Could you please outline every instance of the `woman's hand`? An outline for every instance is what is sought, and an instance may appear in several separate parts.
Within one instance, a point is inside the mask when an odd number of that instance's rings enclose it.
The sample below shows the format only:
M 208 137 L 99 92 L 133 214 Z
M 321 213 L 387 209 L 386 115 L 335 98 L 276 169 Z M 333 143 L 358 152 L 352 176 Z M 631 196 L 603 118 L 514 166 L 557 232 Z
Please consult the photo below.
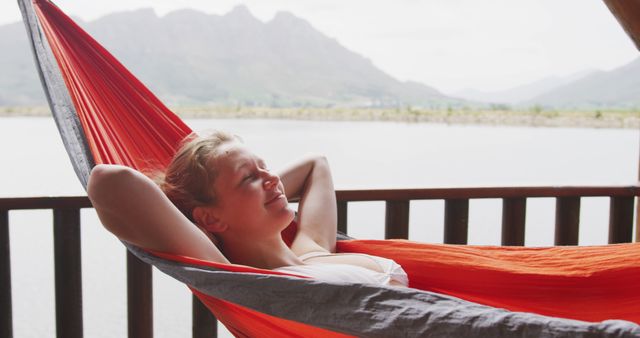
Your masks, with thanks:
M 298 255 L 323 249 L 329 252 L 335 252 L 335 246 L 337 226 L 337 209 L 335 193 L 329 164 L 325 156 L 310 156 L 292 164 L 281 171 L 280 178 L 284 185 L 286 195 L 288 199 L 300 198 L 298 210 L 298 234 L 291 248 Z
M 201 230 L 200 230 L 177 209 L 152 180 L 135 170 L 127 167 L 114 165 L 98 165 L 92 169 L 88 184 L 88 195 L 95 208 L 102 223 L 107 229 L 122 240 L 147 249 L 205 260 L 226 263 L 229 262 Z

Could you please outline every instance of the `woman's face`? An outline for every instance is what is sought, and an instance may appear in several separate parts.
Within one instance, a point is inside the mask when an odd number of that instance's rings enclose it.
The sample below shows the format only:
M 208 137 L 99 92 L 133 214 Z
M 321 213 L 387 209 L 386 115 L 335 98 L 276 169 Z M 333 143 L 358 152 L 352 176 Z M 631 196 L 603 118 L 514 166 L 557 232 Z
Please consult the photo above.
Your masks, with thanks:
M 247 237 L 256 238 L 278 234 L 290 223 L 294 216 L 294 211 L 290 209 L 284 191 L 284 186 L 277 175 L 270 172 L 263 160 L 237 141 L 223 143 L 218 149 L 219 155 L 212 161 L 211 165 L 215 166 L 217 173 L 213 187 L 217 197 L 217 201 L 213 209 L 218 219 L 229 227 L 224 232 Z

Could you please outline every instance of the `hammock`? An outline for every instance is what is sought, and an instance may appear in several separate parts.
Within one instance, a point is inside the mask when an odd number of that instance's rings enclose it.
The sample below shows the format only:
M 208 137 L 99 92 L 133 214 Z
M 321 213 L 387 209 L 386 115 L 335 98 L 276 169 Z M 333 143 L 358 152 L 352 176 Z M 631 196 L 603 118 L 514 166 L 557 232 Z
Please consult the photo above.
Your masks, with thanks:
M 404 267 L 410 278 L 410 289 L 343 283 L 329 283 L 250 267 L 201 261 L 192 258 L 147 251 L 128 244 L 128 249 L 142 259 L 186 284 L 231 332 L 238 336 L 333 336 L 481 336 L 504 337 L 537 336 L 627 337 L 640 335 L 640 243 L 602 246 L 534 248 L 465 246 L 417 243 L 403 240 L 344 240 L 337 243 L 337 251 L 365 253 L 394 259 Z M 55 120 L 76 173 L 85 188 L 91 168 L 98 163 L 121 164 L 141 170 L 162 168 L 167 164 L 179 143 L 191 130 L 110 54 L 53 4 L 45 0 L 18 0 L 21 8 L 42 82 Z

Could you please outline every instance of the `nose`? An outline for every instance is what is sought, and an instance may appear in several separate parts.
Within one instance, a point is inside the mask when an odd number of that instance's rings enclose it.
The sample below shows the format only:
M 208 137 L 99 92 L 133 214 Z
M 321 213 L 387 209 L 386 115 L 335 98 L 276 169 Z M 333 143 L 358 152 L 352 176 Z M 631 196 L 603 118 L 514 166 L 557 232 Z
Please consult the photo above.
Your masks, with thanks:
M 263 172 L 264 177 L 263 184 L 265 189 L 268 190 L 275 188 L 279 183 L 280 180 L 278 175 L 270 172 L 271 171 L 265 170 Z

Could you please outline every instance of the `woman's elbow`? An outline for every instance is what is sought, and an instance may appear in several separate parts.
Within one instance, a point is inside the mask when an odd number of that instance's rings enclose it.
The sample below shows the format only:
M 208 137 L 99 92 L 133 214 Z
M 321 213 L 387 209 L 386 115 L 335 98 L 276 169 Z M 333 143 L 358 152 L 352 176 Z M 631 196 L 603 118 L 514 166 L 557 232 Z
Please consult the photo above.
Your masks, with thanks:
M 312 158 L 314 167 L 314 171 L 318 172 L 319 171 L 325 173 L 330 174 L 330 167 L 328 159 L 323 155 L 314 155 L 310 158 Z
M 123 166 L 99 164 L 92 169 L 87 186 L 87 195 L 96 209 L 105 204 L 114 197 L 113 195 L 124 180 L 131 175 L 131 169 Z
M 312 164 L 313 167 L 319 166 L 328 167 L 329 163 L 326 156 L 322 154 L 312 153 L 306 155 L 306 161 L 311 164 Z

